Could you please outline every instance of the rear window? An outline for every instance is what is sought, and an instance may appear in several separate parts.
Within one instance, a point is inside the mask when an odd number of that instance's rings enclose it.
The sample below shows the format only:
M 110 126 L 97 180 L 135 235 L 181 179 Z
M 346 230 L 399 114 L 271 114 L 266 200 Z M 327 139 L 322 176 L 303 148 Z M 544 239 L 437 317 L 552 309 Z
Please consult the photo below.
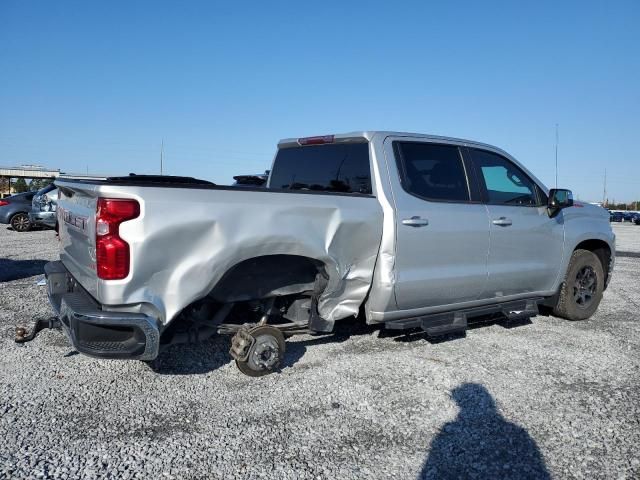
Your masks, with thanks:
M 400 169 L 401 182 L 404 189 L 409 193 L 427 200 L 454 202 L 468 202 L 470 199 L 466 176 L 461 156 L 457 146 L 417 142 L 393 142 Z
M 340 144 L 318 145 L 280 149 L 277 154 L 271 175 L 269 189 L 286 189 L 368 194 L 372 194 L 368 143 L 357 143 L 355 144 Z

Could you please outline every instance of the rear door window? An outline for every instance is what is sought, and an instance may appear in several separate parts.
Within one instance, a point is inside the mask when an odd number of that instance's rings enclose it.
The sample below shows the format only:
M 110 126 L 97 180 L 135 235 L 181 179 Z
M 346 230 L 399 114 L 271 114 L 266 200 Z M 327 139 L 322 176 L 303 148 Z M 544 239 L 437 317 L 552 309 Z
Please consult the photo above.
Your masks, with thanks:
M 470 202 L 470 193 L 466 173 L 458 146 L 417 142 L 393 142 L 399 168 L 402 186 L 408 193 L 427 200 L 455 202 Z
M 280 189 L 369 194 L 372 193 L 368 143 L 354 143 L 352 144 L 336 144 L 305 146 L 280 149 L 277 154 L 269 182 L 269 189 Z

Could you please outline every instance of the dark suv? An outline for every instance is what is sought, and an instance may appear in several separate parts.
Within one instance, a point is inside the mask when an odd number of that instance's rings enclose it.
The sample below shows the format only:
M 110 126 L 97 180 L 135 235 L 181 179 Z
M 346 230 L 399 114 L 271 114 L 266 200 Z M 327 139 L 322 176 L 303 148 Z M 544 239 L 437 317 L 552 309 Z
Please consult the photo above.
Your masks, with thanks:
M 620 212 L 610 212 L 610 222 L 622 222 L 624 221 L 624 217 L 622 213 Z
M 0 200 L 0 223 L 10 224 L 15 231 L 20 232 L 28 231 L 31 227 L 28 213 L 31 209 L 32 200 L 36 192 L 26 192 L 13 195 Z

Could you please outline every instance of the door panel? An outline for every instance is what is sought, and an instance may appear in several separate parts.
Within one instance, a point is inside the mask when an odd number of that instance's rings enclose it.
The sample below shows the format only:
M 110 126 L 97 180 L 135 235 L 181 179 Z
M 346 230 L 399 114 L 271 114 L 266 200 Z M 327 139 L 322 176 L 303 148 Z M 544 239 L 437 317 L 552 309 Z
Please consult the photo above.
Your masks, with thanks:
M 461 156 L 457 146 L 445 146 L 421 142 L 395 142 L 395 148 L 389 138 L 385 143 L 385 152 L 390 172 L 396 211 L 395 295 L 399 309 L 404 310 L 455 304 L 478 299 L 486 287 L 487 275 L 487 260 L 489 245 L 489 222 L 486 207 L 478 203 L 470 203 L 470 193 Z M 428 148 L 420 145 L 433 146 Z
M 488 265 L 488 281 L 483 297 L 490 298 L 532 292 L 548 291 L 552 289 L 558 275 L 563 256 L 564 240 L 564 227 L 561 215 L 550 219 L 546 207 L 546 202 L 539 188 L 522 169 L 508 159 L 496 153 L 472 148 L 469 152 L 488 211 L 490 222 L 491 235 Z
M 488 266 L 489 276 L 486 290 L 483 296 L 489 298 L 531 292 L 547 291 L 551 289 L 558 275 L 563 255 L 563 246 L 564 228 L 561 215 L 549 218 L 545 207 L 520 207 L 496 205 L 487 205 L 491 222 L 491 240 Z M 511 220 L 511 225 L 504 226 L 492 222 L 504 218 Z
M 429 203 L 403 194 L 397 203 L 396 299 L 400 309 L 407 309 L 454 304 L 478 299 L 485 288 L 487 277 L 487 253 L 489 246 L 489 233 L 487 213 L 483 205 L 467 205 L 443 203 Z M 404 226 L 401 221 L 415 216 L 428 220 L 429 225 L 422 227 Z

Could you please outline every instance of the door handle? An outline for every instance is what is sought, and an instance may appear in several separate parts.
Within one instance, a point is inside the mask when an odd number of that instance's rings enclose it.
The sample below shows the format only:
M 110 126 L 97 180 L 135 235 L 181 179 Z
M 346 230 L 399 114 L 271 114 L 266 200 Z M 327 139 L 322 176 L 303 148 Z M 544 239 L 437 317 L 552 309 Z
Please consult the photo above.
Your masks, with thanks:
M 512 220 L 506 217 L 501 217 L 497 219 L 494 219 L 492 222 L 494 225 L 506 227 L 507 226 L 511 226 L 512 224 Z
M 428 220 L 426 219 L 422 219 L 421 217 L 417 216 L 410 217 L 412 218 L 402 220 L 402 224 L 405 225 L 415 227 L 419 227 L 428 225 Z

